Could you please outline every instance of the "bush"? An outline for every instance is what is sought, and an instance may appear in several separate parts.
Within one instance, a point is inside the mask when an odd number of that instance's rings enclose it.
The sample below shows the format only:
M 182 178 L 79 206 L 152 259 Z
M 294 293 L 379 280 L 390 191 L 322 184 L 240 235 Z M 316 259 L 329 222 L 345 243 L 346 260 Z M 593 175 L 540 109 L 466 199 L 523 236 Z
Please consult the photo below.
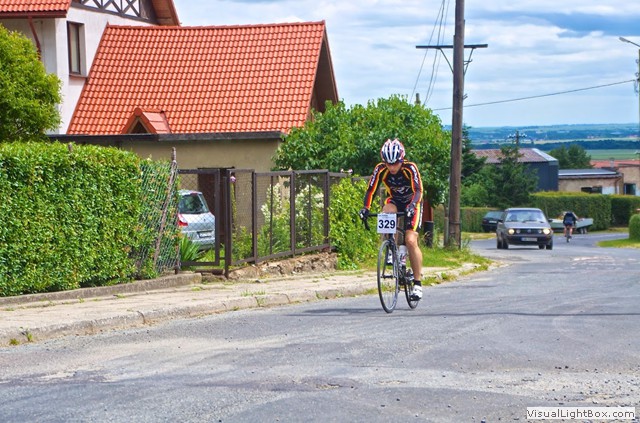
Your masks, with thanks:
M 629 224 L 631 216 L 635 213 L 637 209 L 640 209 L 640 197 L 625 195 L 611 195 L 612 224 L 618 226 L 625 226 Z
M 593 219 L 593 225 L 590 230 L 600 230 L 609 229 L 611 222 L 611 196 L 606 195 L 579 193 L 553 192 L 543 192 L 531 194 L 531 206 L 539 208 L 543 211 L 548 218 L 553 218 L 558 217 L 565 211 L 571 210 L 581 218 L 588 217 Z
M 629 220 L 629 239 L 635 241 L 640 241 L 640 214 L 633 214 Z
M 348 178 L 344 178 L 337 184 L 331 187 L 329 212 L 330 226 L 330 238 L 338 253 L 338 269 L 356 269 L 359 264 L 377 256 L 379 237 L 375 230 L 366 231 L 358 215 L 358 211 L 362 208 L 364 194 L 366 190 L 367 182 L 363 180 L 355 182 Z M 379 204 L 373 204 L 372 212 L 379 210 Z
M 142 196 L 139 160 L 134 154 L 120 150 L 89 146 L 75 146 L 71 152 L 65 145 L 36 143 L 12 143 L 0 145 L 0 222 L 0 296 L 73 289 L 85 286 L 107 285 L 130 280 L 136 269 L 135 261 L 131 257 L 132 250 L 141 246 L 139 223 Z
M 488 211 L 496 210 L 495 208 L 481 207 L 463 207 L 461 210 L 461 229 L 465 232 L 482 232 L 482 218 Z M 440 206 L 435 209 L 434 216 L 435 226 L 441 231 L 445 230 L 444 224 L 445 220 L 445 211 L 443 206 Z

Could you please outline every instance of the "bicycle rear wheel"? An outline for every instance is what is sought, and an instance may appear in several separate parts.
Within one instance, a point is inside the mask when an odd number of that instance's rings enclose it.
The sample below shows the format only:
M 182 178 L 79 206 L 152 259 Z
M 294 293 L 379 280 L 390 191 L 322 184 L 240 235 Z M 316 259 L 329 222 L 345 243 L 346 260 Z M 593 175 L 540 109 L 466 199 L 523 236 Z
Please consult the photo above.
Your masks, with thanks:
M 411 277 L 407 277 L 405 280 L 404 288 L 405 292 L 405 296 L 408 304 L 411 309 L 415 309 L 420 301 L 421 300 L 413 299 L 412 296 L 412 292 L 414 284 L 414 281 L 412 275 Z
M 383 308 L 387 313 L 392 313 L 397 303 L 399 288 L 397 253 L 394 242 L 390 239 L 386 239 L 382 243 L 379 250 L 377 266 L 377 279 L 380 302 Z M 387 264 L 387 257 L 390 251 L 392 258 L 392 264 Z

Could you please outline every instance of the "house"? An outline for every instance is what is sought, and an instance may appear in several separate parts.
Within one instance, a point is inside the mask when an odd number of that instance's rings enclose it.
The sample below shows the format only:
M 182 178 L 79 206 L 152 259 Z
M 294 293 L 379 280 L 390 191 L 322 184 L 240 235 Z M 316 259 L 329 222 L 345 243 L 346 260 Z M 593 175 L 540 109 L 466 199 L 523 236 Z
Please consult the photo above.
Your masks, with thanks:
M 604 194 L 622 194 L 623 184 L 623 174 L 612 170 L 593 168 L 591 169 L 564 169 L 559 171 L 559 190 L 565 192 L 580 192 Z
M 640 159 L 633 160 L 606 160 L 596 161 L 592 160 L 591 163 L 595 168 L 606 169 L 620 173 L 622 176 L 622 186 L 620 190 L 621 194 L 640 196 Z
M 37 46 L 48 73 L 56 73 L 62 81 L 61 126 L 49 137 L 64 142 L 88 143 L 129 149 L 144 158 L 169 159 L 175 146 L 180 168 L 250 168 L 265 172 L 273 167 L 272 157 L 284 136 L 294 127 L 300 127 L 312 116 L 312 110 L 324 111 L 326 102 L 338 103 L 338 98 L 327 34 L 324 21 L 280 24 L 193 27 L 181 27 L 173 0 L 0 0 L 0 24 L 25 34 Z
M 172 0 L 128 0 L 124 1 L 68 0 L 0 0 L 0 24 L 10 30 L 19 32 L 30 38 L 36 47 L 47 72 L 56 74 L 62 82 L 61 92 L 63 100 L 60 109 L 62 124 L 54 133 L 65 133 L 95 56 L 104 28 L 109 24 L 146 26 L 151 25 L 179 25 L 178 17 Z
M 558 160 L 536 148 L 519 148 L 519 152 L 520 156 L 518 162 L 526 165 L 527 169 L 535 175 L 538 179 L 537 191 L 557 191 L 559 187 L 558 182 Z M 482 157 L 486 158 L 485 164 L 500 165 L 502 154 L 500 149 L 481 149 L 471 151 L 478 157 Z
M 273 168 L 272 157 L 285 134 L 295 127 L 302 127 L 312 114 L 312 110 L 324 111 L 327 101 L 336 103 L 338 99 L 327 35 L 324 21 L 275 24 L 198 27 L 128 26 L 106 25 L 92 68 L 76 106 L 65 137 L 58 139 L 118 146 L 135 152 L 143 157 L 168 158 L 173 147 L 177 148 L 179 168 L 214 168 L 223 167 L 250 168 L 263 171 Z

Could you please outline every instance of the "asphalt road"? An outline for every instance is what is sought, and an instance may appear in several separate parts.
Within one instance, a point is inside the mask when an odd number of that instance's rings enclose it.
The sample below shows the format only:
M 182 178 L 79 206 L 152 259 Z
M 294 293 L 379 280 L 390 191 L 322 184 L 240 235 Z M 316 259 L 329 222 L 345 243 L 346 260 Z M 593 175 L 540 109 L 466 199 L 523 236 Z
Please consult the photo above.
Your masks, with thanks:
M 576 235 L 568 246 L 558 236 L 553 251 L 516 247 L 497 251 L 494 240 L 473 242 L 472 249 L 504 264 L 498 268 L 425 289 L 425 300 L 412 312 L 403 302 L 393 314 L 384 314 L 375 295 L 339 299 L 282 307 L 232 312 L 198 319 L 178 320 L 151 327 L 87 337 L 72 337 L 0 350 L 0 421 L 5 422 L 296 422 L 300 421 L 345 422 L 472 422 L 525 421 L 527 406 L 640 406 L 640 254 L 639 250 L 595 248 L 594 243 L 601 235 Z

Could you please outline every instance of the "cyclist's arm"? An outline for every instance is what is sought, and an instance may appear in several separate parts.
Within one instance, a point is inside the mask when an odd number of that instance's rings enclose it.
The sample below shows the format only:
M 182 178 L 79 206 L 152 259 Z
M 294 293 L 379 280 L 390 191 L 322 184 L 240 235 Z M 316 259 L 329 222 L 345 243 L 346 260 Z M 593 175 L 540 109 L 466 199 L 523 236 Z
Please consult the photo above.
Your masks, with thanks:
M 410 178 L 412 191 L 414 192 L 413 196 L 411 200 L 411 203 L 415 208 L 422 199 L 423 191 L 422 179 L 417 167 L 414 163 L 407 163 L 407 168 L 409 171 L 409 176 Z
M 384 163 L 379 163 L 374 169 L 373 173 L 369 181 L 366 193 L 364 199 L 364 206 L 366 209 L 370 209 L 372 203 L 377 190 L 382 178 L 383 173 L 386 168 Z

